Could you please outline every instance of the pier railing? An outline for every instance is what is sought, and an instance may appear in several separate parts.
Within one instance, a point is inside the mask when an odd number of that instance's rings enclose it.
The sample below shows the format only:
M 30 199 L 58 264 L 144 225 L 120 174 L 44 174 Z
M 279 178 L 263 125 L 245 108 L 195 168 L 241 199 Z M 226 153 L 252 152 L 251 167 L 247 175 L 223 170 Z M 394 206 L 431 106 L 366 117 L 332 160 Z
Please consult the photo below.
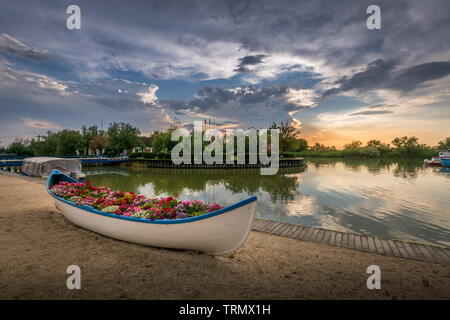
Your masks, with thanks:
M 136 167 L 163 168 L 175 168 L 198 169 L 229 169 L 256 168 L 269 167 L 270 163 L 266 165 L 261 163 L 251 164 L 247 163 L 243 164 L 238 164 L 237 162 L 230 164 L 225 163 L 221 164 L 217 163 L 213 164 L 208 164 L 204 163 L 200 164 L 175 164 L 169 159 L 131 159 L 127 156 L 122 156 L 118 157 L 113 157 L 109 158 L 103 157 L 84 157 L 80 158 L 70 157 L 73 159 L 79 159 L 83 166 L 111 166 L 124 164 L 124 165 Z M 20 172 L 22 167 L 23 159 L 10 159 L 6 160 L 0 160 L 0 170 L 5 170 L 15 172 Z M 282 168 L 301 167 L 305 165 L 304 158 L 286 158 L 284 159 L 279 159 L 279 167 Z
M 139 167 L 162 168 L 178 168 L 201 169 L 228 169 L 251 168 L 255 168 L 270 167 L 270 163 L 266 165 L 261 163 L 253 164 L 246 163 L 244 164 L 240 164 L 236 163 L 230 164 L 225 163 L 221 164 L 220 163 L 208 164 L 204 163 L 200 164 L 176 164 L 171 161 L 173 160 L 153 159 L 131 159 L 125 164 L 130 166 Z M 288 159 L 279 159 L 279 168 L 296 167 L 301 167 L 305 165 L 304 158 L 292 158 Z

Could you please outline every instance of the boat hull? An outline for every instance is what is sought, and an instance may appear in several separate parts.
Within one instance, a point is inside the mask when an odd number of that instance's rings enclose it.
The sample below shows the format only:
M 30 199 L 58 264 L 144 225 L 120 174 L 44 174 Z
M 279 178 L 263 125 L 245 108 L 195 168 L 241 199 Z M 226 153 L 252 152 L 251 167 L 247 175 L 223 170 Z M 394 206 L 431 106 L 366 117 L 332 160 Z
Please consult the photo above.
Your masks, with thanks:
M 199 216 L 194 218 L 171 220 L 152 220 L 118 216 L 97 211 L 90 207 L 76 205 L 62 198 L 58 197 L 49 192 L 54 198 L 57 209 L 70 221 L 78 226 L 109 237 L 134 243 L 157 247 L 196 250 L 215 255 L 223 255 L 237 250 L 245 241 L 249 235 L 256 210 L 256 197 L 252 197 L 234 205 L 205 215 L 206 217 Z
M 450 158 L 442 158 L 440 159 L 441 163 L 441 166 L 446 167 L 450 167 Z

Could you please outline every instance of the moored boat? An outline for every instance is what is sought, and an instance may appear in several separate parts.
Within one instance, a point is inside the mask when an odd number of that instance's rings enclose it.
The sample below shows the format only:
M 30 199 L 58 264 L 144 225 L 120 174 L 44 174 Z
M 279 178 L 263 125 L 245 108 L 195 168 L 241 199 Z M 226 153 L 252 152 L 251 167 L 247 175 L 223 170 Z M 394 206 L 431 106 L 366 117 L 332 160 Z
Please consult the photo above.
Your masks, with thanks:
M 125 216 L 99 211 L 92 207 L 73 203 L 52 193 L 50 188 L 63 181 L 72 182 L 78 181 L 57 170 L 53 170 L 48 178 L 47 187 L 48 193 L 54 198 L 56 207 L 69 220 L 76 225 L 109 237 L 130 242 L 157 247 L 198 250 L 215 255 L 230 253 L 241 247 L 249 235 L 256 210 L 256 203 L 257 197 L 253 196 L 227 207 L 198 216 L 180 219 L 165 219 L 153 220 Z
M 440 150 L 438 156 L 433 156 L 431 160 L 427 159 L 424 160 L 424 164 L 428 165 L 429 166 L 448 166 L 448 164 L 446 165 L 443 164 L 443 159 L 446 164 L 448 160 L 449 158 L 450 160 L 450 150 Z
M 450 157 L 448 158 L 441 158 L 441 166 L 446 167 L 450 167 Z
M 22 174 L 29 176 L 41 178 L 47 178 L 51 174 L 53 170 L 59 170 L 59 171 L 77 179 L 85 178 L 85 175 L 82 171 L 81 161 L 78 159 L 58 158 L 54 157 L 31 157 L 23 160 L 22 167 Z

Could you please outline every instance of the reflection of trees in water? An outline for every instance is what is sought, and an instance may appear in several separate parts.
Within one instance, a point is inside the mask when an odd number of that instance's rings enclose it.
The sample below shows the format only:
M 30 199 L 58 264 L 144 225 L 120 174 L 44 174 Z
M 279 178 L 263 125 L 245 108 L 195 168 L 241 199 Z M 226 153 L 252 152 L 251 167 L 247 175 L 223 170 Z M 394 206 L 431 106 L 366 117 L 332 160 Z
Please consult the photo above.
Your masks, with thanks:
M 195 192 L 208 191 L 210 187 L 224 185 L 227 189 L 234 193 L 248 193 L 253 194 L 261 190 L 268 192 L 271 196 L 271 200 L 290 200 L 294 199 L 296 189 L 300 181 L 296 173 L 304 172 L 305 168 L 281 168 L 277 174 L 268 176 L 261 175 L 259 169 L 228 169 L 224 170 L 202 169 L 167 169 L 145 168 L 129 168 L 129 175 L 127 178 L 111 174 L 99 175 L 92 178 L 93 183 L 97 185 L 107 185 L 113 188 L 136 192 L 141 186 L 151 183 L 154 191 L 156 195 L 165 193 L 175 196 L 179 194 L 186 189 Z
M 409 181 L 414 181 L 424 169 L 422 161 L 415 159 L 370 159 L 366 160 L 341 158 L 342 159 L 318 158 L 308 159 L 308 166 L 313 165 L 316 167 L 326 164 L 334 167 L 338 162 L 343 163 L 346 168 L 354 172 L 359 172 L 365 168 L 366 168 L 369 173 L 376 175 L 384 171 L 391 172 L 396 177 L 402 178 Z

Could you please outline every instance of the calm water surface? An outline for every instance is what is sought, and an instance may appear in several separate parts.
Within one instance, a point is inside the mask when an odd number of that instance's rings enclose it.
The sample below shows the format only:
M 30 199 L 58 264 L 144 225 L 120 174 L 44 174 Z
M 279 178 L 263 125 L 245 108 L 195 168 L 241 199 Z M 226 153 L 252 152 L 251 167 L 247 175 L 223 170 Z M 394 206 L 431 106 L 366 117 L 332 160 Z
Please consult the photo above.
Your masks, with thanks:
M 406 162 L 310 159 L 305 169 L 281 169 L 276 176 L 261 176 L 258 169 L 221 170 L 155 169 L 122 167 L 100 170 L 86 170 L 87 175 L 94 185 L 106 185 L 112 188 L 140 193 L 150 197 L 155 196 L 176 196 L 183 200 L 196 199 L 228 205 L 252 195 L 258 195 L 257 214 L 260 218 L 343 231 L 450 246 L 450 170 L 442 168 L 424 168 L 421 161 Z

